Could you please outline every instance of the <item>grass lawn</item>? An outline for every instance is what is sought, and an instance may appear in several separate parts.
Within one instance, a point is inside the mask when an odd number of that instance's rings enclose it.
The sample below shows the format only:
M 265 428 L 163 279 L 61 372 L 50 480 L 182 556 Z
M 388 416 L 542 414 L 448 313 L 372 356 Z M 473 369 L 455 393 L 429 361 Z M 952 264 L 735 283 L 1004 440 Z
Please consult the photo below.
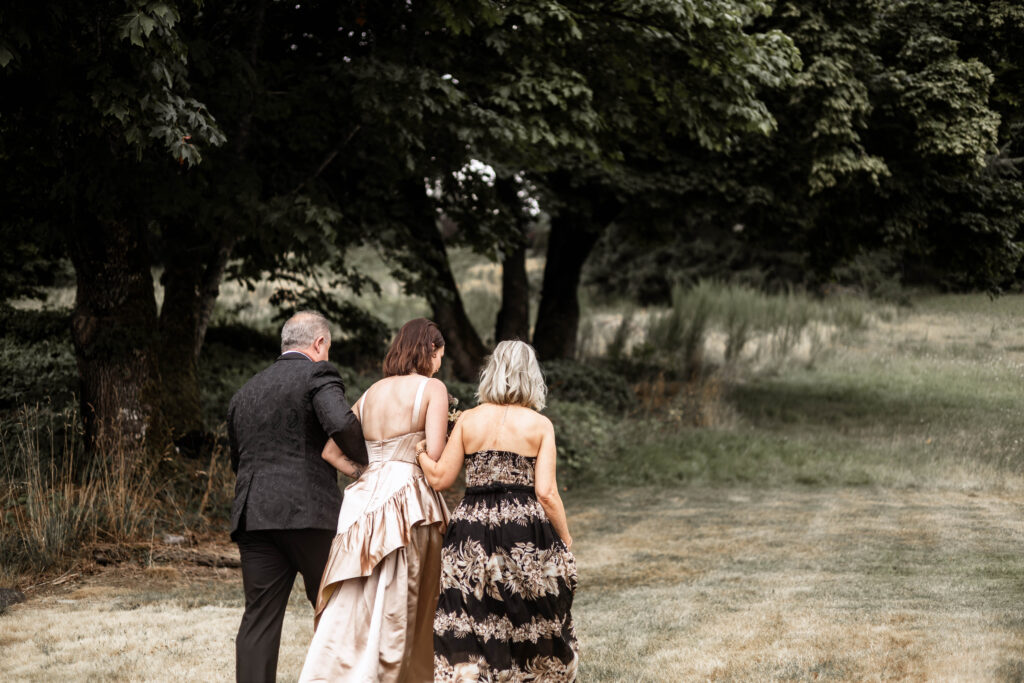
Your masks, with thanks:
M 581 578 L 574 611 L 582 646 L 584 681 L 784 680 L 902 680 L 1023 681 L 1024 672 L 1024 297 L 968 297 L 923 298 L 911 309 L 844 340 L 809 366 L 796 363 L 759 371 L 722 388 L 720 420 L 700 429 L 644 420 L 628 423 L 617 457 L 591 464 L 593 482 L 565 493 Z M 158 566 L 101 571 L 53 589 L 30 592 L 30 600 L 0 617 L 0 680 L 230 680 L 233 676 L 233 637 L 242 611 L 238 571 Z M 279 669 L 280 680 L 296 679 L 311 632 L 311 612 L 297 585 L 287 619 Z

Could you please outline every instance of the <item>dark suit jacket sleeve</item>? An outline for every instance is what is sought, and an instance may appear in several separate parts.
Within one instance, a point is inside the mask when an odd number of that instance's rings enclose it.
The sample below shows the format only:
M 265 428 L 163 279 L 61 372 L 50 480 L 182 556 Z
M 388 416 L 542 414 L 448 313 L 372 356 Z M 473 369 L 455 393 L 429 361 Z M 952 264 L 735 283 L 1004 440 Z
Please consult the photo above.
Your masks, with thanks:
M 232 471 L 237 474 L 239 465 L 240 457 L 234 423 L 235 404 L 232 401 L 229 405 L 227 420 L 227 426 L 231 466 Z
M 310 379 L 310 389 L 313 407 L 324 430 L 337 444 L 348 458 L 354 462 L 364 465 L 369 464 L 360 424 L 351 409 L 345 397 L 344 386 L 336 369 L 328 362 L 322 361 L 316 363 Z

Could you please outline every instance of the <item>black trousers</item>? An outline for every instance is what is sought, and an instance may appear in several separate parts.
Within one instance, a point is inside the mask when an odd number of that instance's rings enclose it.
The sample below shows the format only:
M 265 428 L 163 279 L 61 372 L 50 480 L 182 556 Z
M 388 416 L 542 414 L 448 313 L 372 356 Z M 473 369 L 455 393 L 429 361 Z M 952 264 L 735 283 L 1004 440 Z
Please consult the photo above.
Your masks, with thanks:
M 302 573 L 308 600 L 314 606 L 335 531 L 323 529 L 238 531 L 235 535 L 240 553 L 245 601 L 245 610 L 236 639 L 236 680 L 240 683 L 275 682 L 283 618 L 296 575 Z

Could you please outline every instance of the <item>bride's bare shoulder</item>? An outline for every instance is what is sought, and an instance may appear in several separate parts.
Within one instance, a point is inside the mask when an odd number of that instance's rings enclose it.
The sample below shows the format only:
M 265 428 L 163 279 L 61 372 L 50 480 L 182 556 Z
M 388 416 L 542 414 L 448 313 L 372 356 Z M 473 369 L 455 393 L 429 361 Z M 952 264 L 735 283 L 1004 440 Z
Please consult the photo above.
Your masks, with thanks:
M 363 396 L 378 388 L 386 385 L 391 378 L 383 378 L 376 381 L 371 384 L 363 391 Z

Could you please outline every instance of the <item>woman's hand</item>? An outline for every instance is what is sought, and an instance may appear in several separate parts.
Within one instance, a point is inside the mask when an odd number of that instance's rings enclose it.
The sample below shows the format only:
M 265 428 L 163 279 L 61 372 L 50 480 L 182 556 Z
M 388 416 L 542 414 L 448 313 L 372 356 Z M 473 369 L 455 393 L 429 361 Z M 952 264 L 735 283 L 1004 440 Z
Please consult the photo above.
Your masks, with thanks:
M 573 542 L 573 540 L 571 536 L 567 538 L 569 539 L 562 539 L 567 549 L 571 549 Z
M 415 452 L 417 456 L 422 453 L 426 452 L 427 446 L 427 440 L 423 439 L 416 443 L 415 448 Z

